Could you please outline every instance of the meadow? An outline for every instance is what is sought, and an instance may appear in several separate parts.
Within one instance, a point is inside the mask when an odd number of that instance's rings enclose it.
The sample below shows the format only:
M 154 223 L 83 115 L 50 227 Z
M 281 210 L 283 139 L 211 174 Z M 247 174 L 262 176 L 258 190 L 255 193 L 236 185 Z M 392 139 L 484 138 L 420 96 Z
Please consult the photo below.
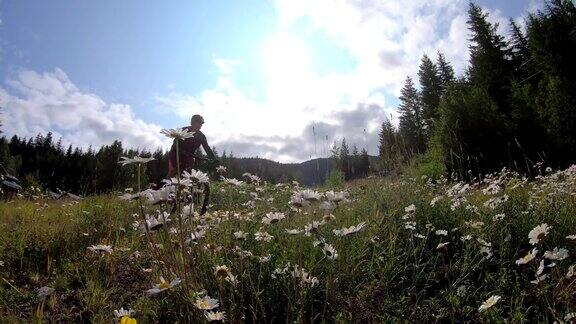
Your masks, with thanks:
M 73 200 L 51 200 L 39 193 L 29 193 L 17 199 L 0 202 L 0 322 L 40 322 L 149 323 L 225 321 L 230 322 L 443 322 L 568 322 L 576 315 L 574 261 L 576 234 L 576 165 L 563 171 L 541 170 L 541 175 L 530 181 L 506 170 L 466 183 L 437 178 L 401 176 L 393 178 L 371 178 L 344 183 L 337 187 L 303 188 L 297 183 L 269 184 L 248 173 L 242 180 L 228 179 L 223 169 L 219 180 L 210 182 L 212 198 L 208 212 L 200 217 L 194 205 L 178 204 L 175 213 L 169 213 L 175 199 L 194 193 L 199 185 L 210 180 L 199 171 L 166 182 L 160 190 L 131 190 Z

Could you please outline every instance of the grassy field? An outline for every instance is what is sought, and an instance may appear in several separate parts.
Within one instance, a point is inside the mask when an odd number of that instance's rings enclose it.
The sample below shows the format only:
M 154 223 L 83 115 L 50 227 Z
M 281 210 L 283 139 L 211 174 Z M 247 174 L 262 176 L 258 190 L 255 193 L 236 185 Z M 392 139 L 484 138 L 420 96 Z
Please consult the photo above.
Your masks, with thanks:
M 142 225 L 143 214 L 161 216 L 166 204 L 142 204 L 117 198 L 121 193 L 86 198 L 80 201 L 54 201 L 39 197 L 0 202 L 0 322 L 143 322 L 201 322 L 224 315 L 227 322 L 431 322 L 440 321 L 525 322 L 568 321 L 576 310 L 574 264 L 576 224 L 576 168 L 548 173 L 530 182 L 504 171 L 472 185 L 424 178 L 368 179 L 347 183 L 344 188 L 316 188 L 318 195 L 292 184 L 278 186 L 254 181 L 235 185 L 219 181 L 211 182 L 213 203 L 207 215 L 190 217 L 171 215 L 164 225 L 148 232 Z M 128 315 L 114 313 L 121 308 L 133 310 Z M 96 244 L 109 251 L 90 250 Z

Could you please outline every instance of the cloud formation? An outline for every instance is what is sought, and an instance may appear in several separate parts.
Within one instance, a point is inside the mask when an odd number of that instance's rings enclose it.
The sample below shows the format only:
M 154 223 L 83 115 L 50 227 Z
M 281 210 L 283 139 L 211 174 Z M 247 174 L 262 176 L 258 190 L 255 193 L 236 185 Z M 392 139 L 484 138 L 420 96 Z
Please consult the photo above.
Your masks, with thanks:
M 64 145 L 70 144 L 87 149 L 89 145 L 96 147 L 109 144 L 118 139 L 127 147 L 153 149 L 161 147 L 167 147 L 168 141 L 159 133 L 161 129 L 158 125 L 147 123 L 136 117 L 131 107 L 125 104 L 107 103 L 95 94 L 81 91 L 69 78 L 65 72 L 57 68 L 53 72 L 39 73 L 32 71 L 22 71 L 6 81 L 6 87 L 0 88 L 0 107 L 2 107 L 2 118 L 3 130 L 9 137 L 15 134 L 21 137 L 33 137 L 40 133 L 45 134 L 51 130 L 55 139 L 61 138 Z

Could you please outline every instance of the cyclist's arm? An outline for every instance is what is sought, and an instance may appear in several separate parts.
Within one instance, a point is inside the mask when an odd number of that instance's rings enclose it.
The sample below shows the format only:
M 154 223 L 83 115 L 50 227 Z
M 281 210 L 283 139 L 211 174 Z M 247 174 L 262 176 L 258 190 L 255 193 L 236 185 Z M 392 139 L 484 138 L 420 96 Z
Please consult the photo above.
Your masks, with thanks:
M 213 160 L 216 159 L 214 154 L 212 150 L 208 144 L 205 136 L 203 136 L 201 144 L 205 152 L 209 158 Z

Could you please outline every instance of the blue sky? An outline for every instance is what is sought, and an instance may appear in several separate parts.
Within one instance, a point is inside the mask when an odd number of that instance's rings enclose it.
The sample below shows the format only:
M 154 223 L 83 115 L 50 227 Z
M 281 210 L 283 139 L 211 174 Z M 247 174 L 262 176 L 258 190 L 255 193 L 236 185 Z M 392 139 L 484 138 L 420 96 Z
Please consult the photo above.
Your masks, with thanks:
M 398 92 L 404 77 L 416 74 L 418 61 L 424 52 L 434 57 L 437 50 L 442 50 L 460 73 L 465 68 L 467 43 L 465 25 L 466 1 L 359 1 L 337 0 L 218 1 L 86 0 L 0 0 L 0 103 L 4 108 L 6 135 L 32 136 L 38 132 L 52 131 L 66 142 L 84 147 L 105 144 L 118 137 L 127 145 L 151 149 L 168 144 L 158 130 L 185 125 L 193 113 L 201 113 L 206 117 L 205 132 L 211 144 L 241 156 L 259 156 L 284 161 L 299 161 L 321 155 L 312 151 L 310 128 L 314 127 L 316 137 L 329 137 L 329 142 L 344 138 L 375 155 L 377 126 L 389 115 L 394 119 Z M 509 16 L 517 19 L 541 5 L 538 1 L 505 1 L 485 0 L 478 3 L 489 12 L 492 21 L 504 23 Z

